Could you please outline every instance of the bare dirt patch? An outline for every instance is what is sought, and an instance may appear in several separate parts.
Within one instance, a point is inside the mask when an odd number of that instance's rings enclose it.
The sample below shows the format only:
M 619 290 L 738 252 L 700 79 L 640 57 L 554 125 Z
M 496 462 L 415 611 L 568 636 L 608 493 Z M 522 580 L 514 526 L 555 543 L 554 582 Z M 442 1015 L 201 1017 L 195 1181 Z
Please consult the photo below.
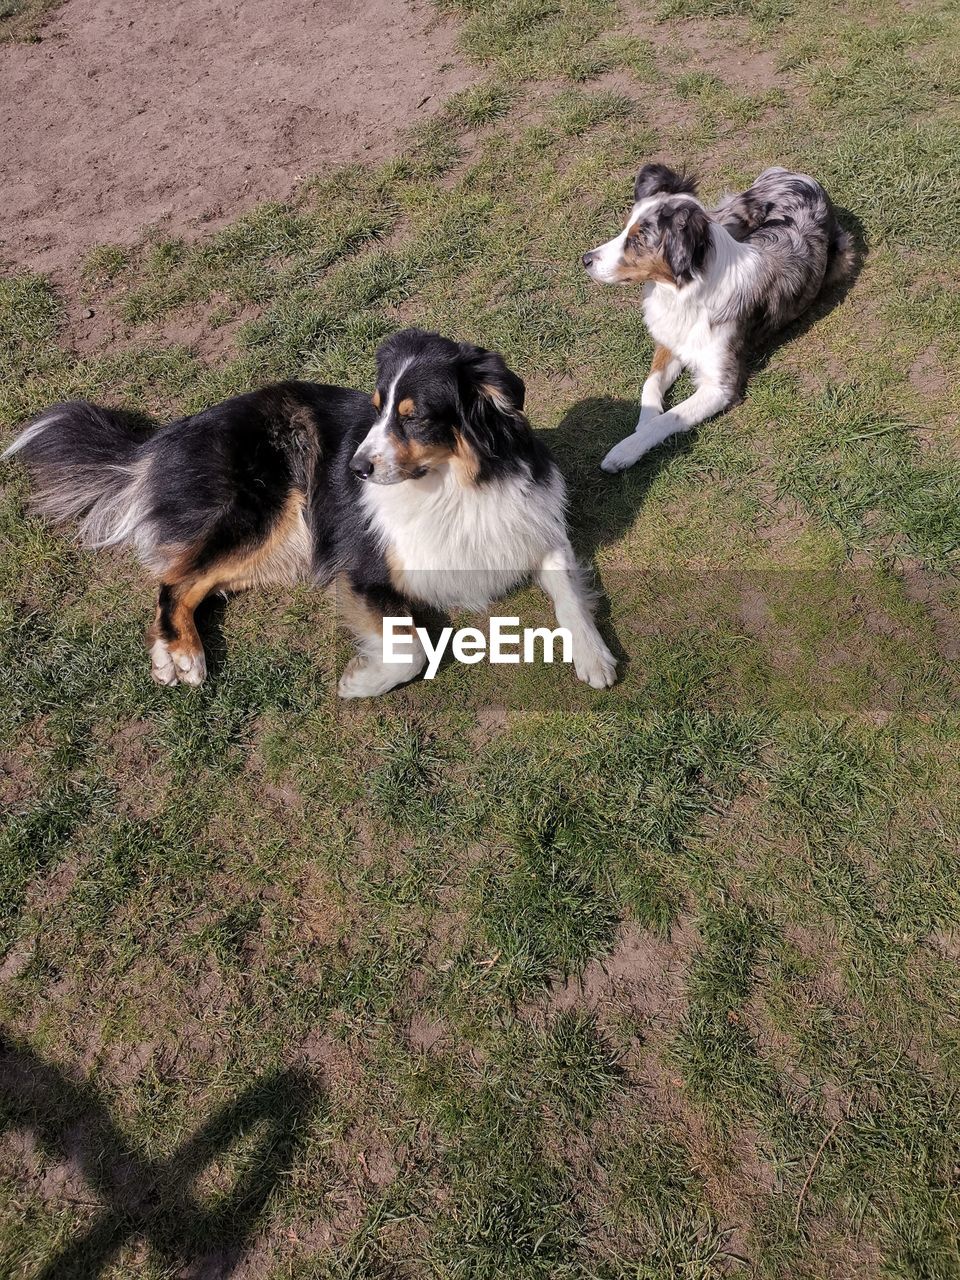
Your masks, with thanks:
M 39 44 L 0 46 L 0 124 L 5 140 L 0 168 L 0 257 L 12 265 L 51 273 L 71 266 L 95 244 L 135 242 L 145 227 L 159 224 L 166 232 L 190 235 L 267 199 L 286 198 L 300 177 L 341 163 L 381 159 L 395 151 L 397 131 L 432 114 L 448 96 L 477 78 L 455 54 L 456 29 L 423 0 L 265 0 L 257 5 L 198 0 L 155 5 L 146 0 L 68 0 L 44 28 Z
M 779 67 L 778 56 L 773 50 L 754 47 L 748 34 L 746 23 L 742 20 L 710 18 L 683 22 L 674 33 L 674 48 L 680 53 L 685 70 L 701 70 L 716 76 L 733 87 L 759 93 L 778 88 L 787 88 L 788 80 Z
M 588 963 L 581 974 L 556 985 L 549 992 L 545 1004 L 554 1013 L 580 1008 L 601 1013 L 604 1006 L 621 1007 L 640 1019 L 646 1033 L 676 1020 L 681 1003 L 691 956 L 697 938 L 688 921 L 683 920 L 674 927 L 668 940 L 629 924 L 622 925 L 615 944 L 608 955 Z

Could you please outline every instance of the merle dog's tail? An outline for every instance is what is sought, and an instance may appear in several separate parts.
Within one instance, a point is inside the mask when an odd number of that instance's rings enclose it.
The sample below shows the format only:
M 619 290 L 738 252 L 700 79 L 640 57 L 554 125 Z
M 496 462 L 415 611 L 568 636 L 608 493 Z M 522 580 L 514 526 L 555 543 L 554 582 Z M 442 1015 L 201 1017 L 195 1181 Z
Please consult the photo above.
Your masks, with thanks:
M 25 427 L 3 454 L 4 459 L 17 454 L 31 471 L 36 485 L 33 507 L 54 522 L 77 520 L 84 544 L 93 548 L 136 542 L 145 520 L 145 484 L 149 453 L 145 431 L 126 415 L 81 400 L 54 405 Z

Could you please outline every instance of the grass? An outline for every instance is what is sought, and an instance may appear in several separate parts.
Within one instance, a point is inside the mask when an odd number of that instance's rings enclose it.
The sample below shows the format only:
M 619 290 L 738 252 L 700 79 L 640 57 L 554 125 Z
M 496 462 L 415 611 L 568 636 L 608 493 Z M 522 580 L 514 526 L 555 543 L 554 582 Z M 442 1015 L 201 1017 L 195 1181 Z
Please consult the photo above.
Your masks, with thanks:
M 456 0 L 462 52 L 483 68 L 480 81 L 399 142 L 392 161 L 312 176 L 287 203 L 263 205 L 192 243 L 155 237 L 91 252 L 69 299 L 40 276 L 0 278 L 0 416 L 5 432 L 53 399 L 90 395 L 165 419 L 274 377 L 303 376 L 369 387 L 376 342 L 412 321 L 499 348 L 527 382 L 529 411 L 569 477 L 574 541 L 598 571 L 603 629 L 625 657 L 623 683 L 601 697 L 579 689 L 561 667 L 516 674 L 457 667 L 372 705 L 337 706 L 332 687 L 348 652 L 329 600 L 308 591 L 259 593 L 210 609 L 204 622 L 213 677 L 199 690 L 153 688 L 141 649 L 149 587 L 130 559 L 91 556 L 29 515 L 26 477 L 8 467 L 0 510 L 0 790 L 7 813 L 0 849 L 0 1273 L 65 1275 L 68 1247 L 83 1245 L 73 1274 L 156 1279 L 249 1254 L 240 1271 L 274 1279 L 361 1277 L 836 1280 L 848 1275 L 952 1280 L 960 1271 L 957 952 L 960 923 L 955 632 L 960 472 L 957 462 L 957 35 L 949 7 L 809 3 L 677 3 L 626 13 L 608 0 Z M 649 342 L 634 298 L 588 285 L 578 256 L 619 224 L 638 163 L 654 155 L 687 163 L 712 197 L 777 159 L 821 176 L 866 254 L 852 293 L 790 336 L 755 372 L 743 405 L 611 482 L 596 462 L 632 423 Z M 66 305 L 92 301 L 119 336 L 74 349 Z M 737 71 L 734 52 L 777 66 L 774 84 Z M 532 589 L 508 602 L 532 626 L 547 616 Z
M 0 44 L 17 41 L 33 41 L 38 39 L 43 24 L 60 5 L 63 0 L 0 0 Z

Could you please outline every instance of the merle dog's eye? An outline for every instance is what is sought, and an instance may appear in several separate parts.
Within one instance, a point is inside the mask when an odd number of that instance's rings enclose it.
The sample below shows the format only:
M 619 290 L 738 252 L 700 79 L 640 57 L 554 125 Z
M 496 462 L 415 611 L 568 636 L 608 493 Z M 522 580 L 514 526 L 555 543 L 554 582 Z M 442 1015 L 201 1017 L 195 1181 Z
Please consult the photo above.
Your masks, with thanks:
M 649 224 L 645 223 L 636 222 L 629 229 L 626 238 L 626 244 L 634 248 L 640 248 L 649 240 Z

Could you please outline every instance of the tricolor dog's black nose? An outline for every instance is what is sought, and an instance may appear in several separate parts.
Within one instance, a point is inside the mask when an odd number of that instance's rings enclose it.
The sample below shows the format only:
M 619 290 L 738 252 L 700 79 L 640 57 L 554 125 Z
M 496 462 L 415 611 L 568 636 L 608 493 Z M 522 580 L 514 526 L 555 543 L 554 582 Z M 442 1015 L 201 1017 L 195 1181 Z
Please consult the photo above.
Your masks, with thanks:
M 351 471 L 361 479 L 366 479 L 373 473 L 374 467 L 374 462 L 366 455 L 356 454 L 351 460 L 349 464 Z
M 582 263 L 585 268 L 589 268 L 594 261 L 595 255 L 593 251 L 588 251 L 582 255 Z

